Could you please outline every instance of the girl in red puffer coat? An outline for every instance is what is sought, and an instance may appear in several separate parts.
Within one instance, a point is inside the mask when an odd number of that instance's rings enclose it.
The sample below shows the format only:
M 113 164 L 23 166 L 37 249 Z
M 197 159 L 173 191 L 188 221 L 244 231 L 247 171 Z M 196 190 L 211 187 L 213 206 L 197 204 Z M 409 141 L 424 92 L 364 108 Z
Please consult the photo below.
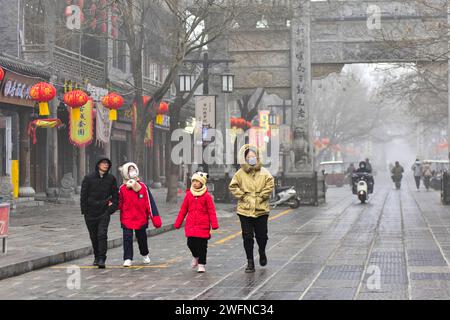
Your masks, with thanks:
M 123 267 L 131 267 L 133 258 L 133 233 L 136 234 L 139 250 L 143 258 L 143 264 L 150 264 L 147 236 L 148 221 L 151 220 L 155 228 L 160 228 L 162 224 L 160 216 L 155 202 L 148 186 L 139 180 L 139 171 L 137 165 L 133 163 L 128 163 L 119 168 L 124 182 L 119 191 L 119 199 L 120 219 L 123 232 L 124 262 Z
M 207 177 L 207 173 L 197 172 L 192 177 L 192 184 L 190 190 L 188 190 L 174 225 L 176 229 L 180 228 L 187 214 L 185 229 L 185 234 L 187 238 L 187 244 L 193 256 L 192 264 L 192 268 L 198 267 L 198 273 L 205 273 L 205 270 L 208 241 L 211 237 L 210 230 L 215 230 L 219 228 L 214 204 L 213 200 L 206 187 Z

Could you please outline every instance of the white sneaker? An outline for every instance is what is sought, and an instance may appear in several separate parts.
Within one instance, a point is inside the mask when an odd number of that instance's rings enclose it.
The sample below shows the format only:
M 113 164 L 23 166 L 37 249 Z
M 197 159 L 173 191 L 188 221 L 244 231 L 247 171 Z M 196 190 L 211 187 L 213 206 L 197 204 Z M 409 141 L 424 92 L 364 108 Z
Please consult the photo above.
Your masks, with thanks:
M 128 259 L 124 261 L 123 266 L 126 267 L 131 267 L 132 265 L 132 260 Z
M 194 268 L 198 266 L 198 258 L 193 258 L 191 265 L 193 269 Z
M 150 264 L 151 260 L 149 256 L 150 255 L 147 255 L 143 257 L 143 263 L 146 264 Z
M 200 273 L 204 273 L 206 272 L 205 265 L 200 264 L 199 263 L 197 272 Z

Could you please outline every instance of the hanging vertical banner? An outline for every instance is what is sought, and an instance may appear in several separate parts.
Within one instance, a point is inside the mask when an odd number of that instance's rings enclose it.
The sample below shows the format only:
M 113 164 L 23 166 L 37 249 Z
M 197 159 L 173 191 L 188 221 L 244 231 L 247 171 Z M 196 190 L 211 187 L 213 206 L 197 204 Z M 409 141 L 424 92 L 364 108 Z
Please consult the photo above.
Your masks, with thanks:
M 70 122 L 69 135 L 70 142 L 74 145 L 78 147 L 83 147 L 88 145 L 92 143 L 93 137 L 93 102 L 91 98 L 84 106 L 80 108 L 81 115 L 79 120 L 74 120 L 70 113 L 69 124 Z
M 202 128 L 215 129 L 216 127 L 216 96 L 195 96 L 195 113 L 196 121 L 202 124 Z
M 112 127 L 112 123 L 109 119 L 109 109 L 105 108 L 101 103 L 96 103 L 96 143 L 99 144 L 106 144 L 110 142 L 111 136 Z
M 260 120 L 260 127 L 266 131 L 266 132 L 270 130 L 269 118 L 270 112 L 265 110 L 259 112 Z
M 144 140 L 144 144 L 148 147 L 153 147 L 154 137 L 154 126 L 153 121 L 151 121 L 148 126 L 146 132 Z

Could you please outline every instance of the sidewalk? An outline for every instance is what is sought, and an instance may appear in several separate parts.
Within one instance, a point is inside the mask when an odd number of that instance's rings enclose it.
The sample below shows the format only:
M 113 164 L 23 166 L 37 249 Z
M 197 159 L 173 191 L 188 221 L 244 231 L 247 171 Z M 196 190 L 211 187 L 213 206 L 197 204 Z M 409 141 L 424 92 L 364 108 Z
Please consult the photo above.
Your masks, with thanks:
M 0 279 L 16 276 L 23 273 L 57 264 L 66 262 L 93 254 L 87 229 L 78 205 L 47 204 L 37 208 L 29 208 L 19 209 L 11 213 L 8 243 L 8 251 L 6 255 L 0 253 Z M 173 224 L 181 204 L 184 194 L 179 194 L 177 204 L 169 204 L 165 203 L 166 189 L 151 189 L 158 207 L 163 223 L 163 228 L 155 229 L 151 224 L 147 235 L 152 236 L 173 230 Z M 120 227 L 119 212 L 116 212 L 111 218 L 108 237 L 108 249 L 122 246 L 122 231 Z M 234 206 L 230 204 L 216 204 L 217 213 L 218 217 L 231 217 L 234 213 Z

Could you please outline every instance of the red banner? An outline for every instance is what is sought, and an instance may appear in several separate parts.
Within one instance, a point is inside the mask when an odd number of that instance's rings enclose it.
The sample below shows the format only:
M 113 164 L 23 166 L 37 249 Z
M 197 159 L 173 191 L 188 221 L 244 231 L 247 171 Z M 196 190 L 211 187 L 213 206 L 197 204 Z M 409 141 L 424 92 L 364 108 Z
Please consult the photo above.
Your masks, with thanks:
M 0 238 L 8 235 L 9 217 L 9 205 L 1 205 L 0 203 Z

